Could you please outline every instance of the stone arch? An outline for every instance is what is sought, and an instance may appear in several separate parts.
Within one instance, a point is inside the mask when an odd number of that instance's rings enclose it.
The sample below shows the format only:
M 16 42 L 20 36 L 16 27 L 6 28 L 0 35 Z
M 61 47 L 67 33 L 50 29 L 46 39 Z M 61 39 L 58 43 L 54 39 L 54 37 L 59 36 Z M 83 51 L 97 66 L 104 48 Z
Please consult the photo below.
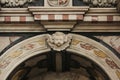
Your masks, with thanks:
M 86 57 L 98 64 L 107 74 L 110 78 L 112 80 L 120 80 L 120 61 L 116 55 L 110 50 L 104 46 L 97 42 L 84 36 L 73 34 L 68 34 L 68 36 L 71 36 L 71 43 L 69 39 L 69 41 L 70 43 L 65 42 L 67 46 L 62 46 L 65 47 L 66 51 L 72 52 Z M 48 42 L 47 38 L 49 38 L 49 35 L 47 34 L 42 34 L 44 35 L 39 35 L 25 40 L 19 43 L 12 47 L 8 50 L 2 55 L 0 57 L 0 79 L 2 80 L 6 80 L 9 75 L 14 69 L 17 66 L 24 61 L 33 56 L 46 52 L 50 51 L 52 50 L 50 49 L 55 47 L 53 47 L 55 44 L 52 45 L 52 47 L 49 45 L 48 47 L 49 42 Z M 58 47 L 59 49 L 55 49 L 57 50 L 59 50 L 61 49 Z M 63 43 L 60 47 L 63 45 L 64 45 Z

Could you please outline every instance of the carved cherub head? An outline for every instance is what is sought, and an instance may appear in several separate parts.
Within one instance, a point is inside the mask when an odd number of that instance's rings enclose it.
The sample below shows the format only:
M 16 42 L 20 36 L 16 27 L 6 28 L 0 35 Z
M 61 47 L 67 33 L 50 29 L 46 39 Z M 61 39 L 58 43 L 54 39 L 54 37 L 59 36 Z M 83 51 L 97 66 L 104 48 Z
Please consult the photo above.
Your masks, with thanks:
M 59 47 L 60 46 L 64 44 L 66 41 L 67 43 L 67 37 L 64 33 L 58 32 L 57 32 L 51 36 L 50 41 L 52 43 Z
M 47 40 L 50 47 L 51 45 L 51 49 L 52 47 L 53 49 L 58 51 L 63 50 L 67 47 L 68 47 L 71 40 L 71 36 L 69 35 L 67 35 L 61 32 L 57 32 L 51 35 L 48 35 L 48 40 Z

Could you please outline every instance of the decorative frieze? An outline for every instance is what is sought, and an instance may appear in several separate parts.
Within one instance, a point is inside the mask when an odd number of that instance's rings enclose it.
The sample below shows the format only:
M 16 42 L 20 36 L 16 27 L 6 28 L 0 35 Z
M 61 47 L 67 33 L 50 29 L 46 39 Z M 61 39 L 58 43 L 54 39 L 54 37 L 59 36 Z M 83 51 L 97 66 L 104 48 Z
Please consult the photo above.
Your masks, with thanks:
M 0 4 L 4 7 L 21 7 L 27 3 L 34 1 L 32 0 L 0 0 Z
M 84 3 L 89 4 L 89 6 L 96 7 L 113 7 L 118 3 L 116 1 L 118 0 L 83 0 Z

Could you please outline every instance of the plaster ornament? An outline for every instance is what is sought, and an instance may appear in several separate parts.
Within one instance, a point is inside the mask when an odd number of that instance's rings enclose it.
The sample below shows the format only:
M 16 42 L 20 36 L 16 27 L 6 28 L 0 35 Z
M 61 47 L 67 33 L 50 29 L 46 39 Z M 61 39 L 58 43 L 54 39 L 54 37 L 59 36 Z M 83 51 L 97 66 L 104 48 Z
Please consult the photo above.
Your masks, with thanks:
M 51 35 L 48 35 L 48 39 L 47 40 L 48 44 L 52 49 L 57 51 L 61 51 L 67 48 L 70 44 L 72 37 L 69 35 L 65 35 L 65 34 L 61 32 L 57 32 Z
M 0 0 L 0 4 L 1 4 L 5 7 L 18 7 L 22 6 L 27 3 L 34 1 L 32 0 Z

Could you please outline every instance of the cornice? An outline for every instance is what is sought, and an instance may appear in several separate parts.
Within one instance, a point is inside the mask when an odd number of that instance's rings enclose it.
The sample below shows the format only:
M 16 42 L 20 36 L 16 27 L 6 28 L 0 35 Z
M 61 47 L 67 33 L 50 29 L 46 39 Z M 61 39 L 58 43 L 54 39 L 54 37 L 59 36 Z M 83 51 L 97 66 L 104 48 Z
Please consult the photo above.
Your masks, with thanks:
M 30 6 L 32 7 L 24 8 L 1 8 L 0 15 L 0 32 L 35 32 L 52 31 L 64 31 L 81 32 L 120 32 L 120 14 L 117 12 L 116 8 L 90 8 L 89 6 L 75 7 L 42 7 L 36 6 L 38 7 Z M 15 30 L 15 27 L 17 27 L 17 31 L 13 31 Z M 15 26 L 20 24 L 24 24 L 23 25 L 17 26 Z M 34 26 L 34 31 L 31 30 L 32 27 L 32 30 Z M 117 23 L 115 24 L 109 24 L 111 23 Z M 32 23 L 36 23 L 34 24 L 31 26 Z M 27 23 L 29 24 L 26 24 Z

